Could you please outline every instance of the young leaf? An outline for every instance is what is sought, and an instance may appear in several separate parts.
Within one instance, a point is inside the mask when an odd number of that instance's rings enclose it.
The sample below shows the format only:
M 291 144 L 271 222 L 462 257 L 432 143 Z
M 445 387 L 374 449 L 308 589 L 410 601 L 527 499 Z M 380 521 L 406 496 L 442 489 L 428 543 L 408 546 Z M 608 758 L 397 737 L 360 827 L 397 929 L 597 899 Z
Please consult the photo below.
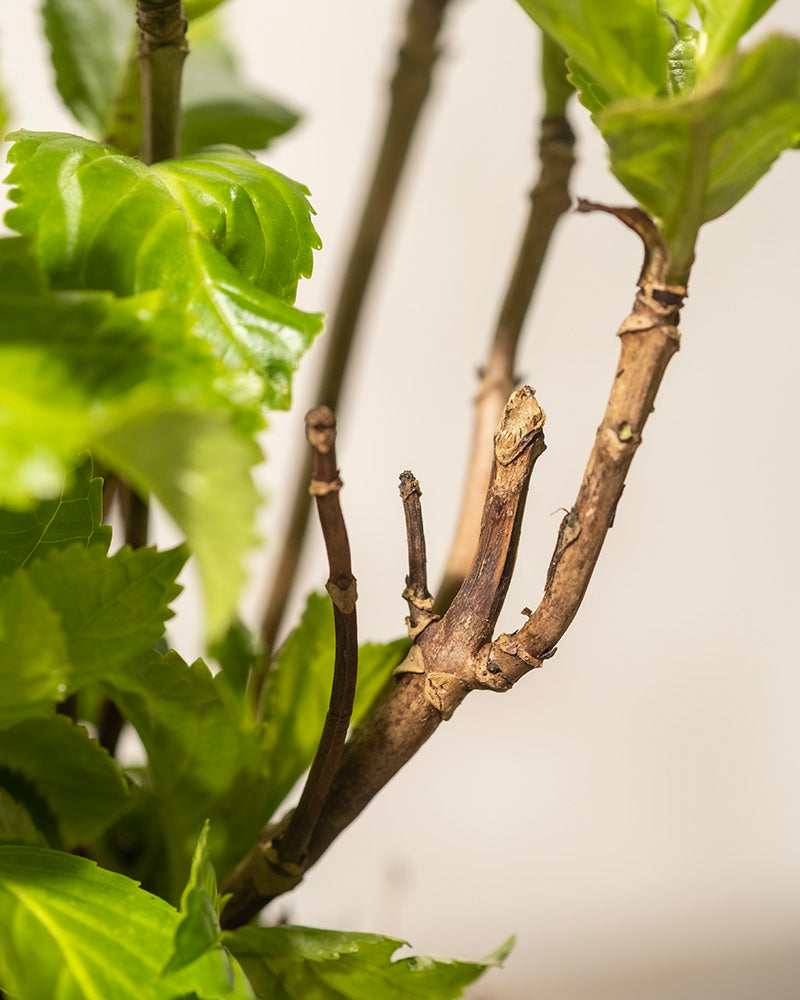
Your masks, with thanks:
M 128 804 L 129 794 L 127 785 L 118 767 L 96 740 L 91 739 L 84 728 L 76 725 L 63 715 L 55 715 L 48 718 L 27 720 L 0 732 L 0 767 L 22 774 L 46 803 L 52 816 L 57 820 L 61 841 L 66 846 L 73 846 L 90 841 L 104 830 Z
M 626 97 L 655 95 L 665 87 L 667 54 L 670 47 L 669 28 L 652 0 L 519 0 L 521 5 L 535 22 L 584 68 L 600 87 L 614 99 Z
M 0 728 L 5 728 L 25 719 L 49 715 L 57 701 L 63 699 L 67 691 L 68 663 L 65 637 L 59 618 L 23 570 L 0 580 Z
M 0 847 L 0 988 L 11 996 L 81 1000 L 180 1000 L 253 1000 L 254 994 L 238 965 L 222 947 L 207 953 L 192 964 L 167 976 L 161 973 L 170 955 L 179 914 L 162 900 L 141 890 L 134 881 L 99 868 L 86 859 L 36 847 L 8 845 Z
M 263 727 L 253 725 L 221 695 L 208 667 L 200 660 L 189 666 L 173 651 L 163 657 L 152 651 L 103 684 L 105 688 L 138 732 L 148 752 L 148 764 L 159 817 L 165 829 L 168 851 L 159 872 L 165 891 L 172 897 L 181 887 L 195 847 L 197 831 L 207 817 L 211 821 L 210 854 L 216 869 L 228 871 L 251 845 L 268 816 L 265 807 L 267 777 Z
M 180 590 L 175 580 L 186 559 L 186 551 L 181 547 L 163 553 L 149 547 L 136 550 L 124 547 L 109 559 L 98 546 L 83 550 L 75 545 L 33 562 L 27 571 L 31 581 L 59 617 L 72 669 L 68 684 L 69 690 L 74 691 L 93 680 L 100 679 L 151 647 L 162 634 L 164 621 L 173 615 L 168 606 Z
M 80 543 L 85 546 L 96 545 L 106 552 L 111 541 L 111 527 L 102 524 L 102 479 L 93 476 L 91 456 L 84 454 L 75 470 L 67 473 L 61 493 L 56 499 L 43 502 L 28 510 L 14 511 L 0 508 L 0 576 L 24 566 L 32 559 L 74 543 Z
M 287 640 L 268 676 L 265 698 L 264 718 L 269 734 L 266 768 L 269 779 L 267 816 L 272 815 L 313 760 L 329 705 L 333 662 L 334 638 L 333 615 L 329 596 L 311 593 L 300 623 Z M 351 725 L 357 725 L 408 650 L 408 641 L 401 640 L 390 644 L 361 647 L 359 652 L 358 682 Z
M 218 32 L 203 32 L 199 40 L 195 32 L 190 30 L 192 53 L 185 68 L 182 90 L 181 148 L 184 155 L 215 144 L 226 143 L 252 150 L 265 149 L 271 141 L 295 126 L 299 118 L 296 113 L 244 83 L 237 73 L 233 53 Z
M 511 941 L 480 962 L 463 962 L 414 957 L 392 961 L 392 955 L 405 942 L 377 935 L 319 930 L 301 927 L 247 927 L 224 934 L 223 940 L 245 970 L 259 998 L 263 1000 L 356 1000 L 448 1000 L 462 996 L 464 988 L 491 967 L 501 965 L 513 945 Z
M 739 40 L 773 5 L 776 0 L 696 0 L 696 5 L 702 21 L 702 41 L 699 49 L 701 56 L 699 61 L 702 72 L 708 73 L 720 59 L 734 50 Z
M 675 99 L 619 102 L 608 108 L 597 120 L 609 148 L 612 170 L 643 208 L 657 218 L 672 252 L 676 273 L 680 276 L 689 265 L 699 226 L 725 213 L 748 192 L 784 150 L 791 147 L 800 135 L 800 41 L 773 35 L 747 54 L 740 54 L 721 65 L 713 78 L 700 82 L 692 95 Z
M 120 70 L 134 25 L 134 10 L 129 0 L 45 0 L 42 9 L 45 31 L 50 47 L 57 88 L 65 104 L 79 122 L 97 136 L 104 135 L 109 106 L 115 91 Z
M 196 335 L 206 341 L 229 370 L 263 378 L 263 401 L 272 408 L 288 406 L 290 379 L 299 359 L 320 327 L 320 318 L 291 307 L 299 278 L 311 274 L 312 250 L 321 245 L 311 222 L 306 189 L 255 161 L 247 152 L 230 148 L 147 167 L 105 145 L 61 134 L 18 132 L 8 158 L 15 164 L 8 179 L 16 206 L 7 213 L 6 223 L 33 238 L 38 259 L 56 288 L 107 289 L 121 296 L 161 288 L 167 301 L 186 311 Z
M 210 824 L 206 820 L 193 855 L 189 879 L 181 898 L 181 919 L 175 933 L 174 951 L 165 967 L 165 974 L 183 969 L 201 956 L 217 947 L 222 939 L 219 918 L 219 902 L 216 877 L 209 853 L 208 841 Z

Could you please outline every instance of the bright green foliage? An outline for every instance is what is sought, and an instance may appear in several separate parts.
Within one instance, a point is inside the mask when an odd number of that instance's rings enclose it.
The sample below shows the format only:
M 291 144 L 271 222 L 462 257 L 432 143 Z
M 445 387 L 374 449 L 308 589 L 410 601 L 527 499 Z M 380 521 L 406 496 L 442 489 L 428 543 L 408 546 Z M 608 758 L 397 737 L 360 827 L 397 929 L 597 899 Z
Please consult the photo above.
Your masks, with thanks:
M 92 459 L 85 453 L 76 469 L 67 473 L 60 495 L 26 510 L 12 511 L 0 508 L 0 576 L 26 565 L 30 560 L 77 542 L 87 545 L 98 544 L 106 552 L 110 543 L 111 528 L 101 524 L 102 508 L 102 479 L 92 476 Z
M 253 993 L 236 962 L 220 947 L 201 956 L 197 961 L 170 974 L 161 974 L 171 957 L 180 915 L 164 901 L 143 891 L 130 879 L 101 869 L 86 859 L 40 848 L 10 845 L 0 847 L 0 985 L 9 996 L 58 1000 L 238 1000 L 252 1000 Z
M 66 695 L 68 672 L 66 644 L 59 617 L 22 570 L 0 580 L 0 727 L 7 727 L 27 718 L 49 715 L 56 701 Z
M 702 21 L 702 30 L 698 64 L 700 72 L 708 73 L 720 59 L 730 53 L 736 46 L 739 40 L 774 4 L 776 0 L 694 0 Z
M 659 13 L 653 0 L 518 0 L 533 20 L 588 72 L 602 89 L 614 99 L 658 94 L 665 86 L 665 66 L 670 43 L 668 25 Z
M 38 259 L 55 288 L 105 289 L 123 297 L 160 288 L 168 302 L 185 310 L 195 335 L 208 342 L 229 371 L 264 379 L 260 386 L 263 401 L 272 408 L 289 405 L 289 381 L 300 357 L 320 327 L 320 318 L 291 308 L 299 278 L 311 274 L 312 250 L 321 244 L 311 222 L 305 188 L 262 165 L 240 150 L 228 149 L 148 167 L 101 144 L 62 134 L 17 132 L 9 158 L 15 165 L 8 179 L 16 206 L 7 213 L 6 223 L 33 238 Z
M 211 820 L 210 851 L 216 868 L 227 873 L 252 844 L 268 815 L 266 809 L 268 766 L 265 750 L 267 741 L 264 726 L 253 723 L 239 706 L 231 703 L 202 660 L 188 666 L 174 651 L 163 656 L 151 651 L 103 684 L 138 732 L 148 753 L 149 786 L 154 797 L 157 820 L 165 834 L 168 855 L 160 860 L 160 871 L 145 875 L 172 897 L 181 889 L 194 851 L 197 833 L 206 818 Z
M 270 672 L 265 695 L 264 719 L 268 725 L 269 743 L 269 766 L 268 815 L 275 811 L 310 765 L 317 747 L 329 704 L 335 645 L 332 607 L 328 596 L 321 594 L 311 594 L 298 626 L 288 639 Z M 352 724 L 357 725 L 408 651 L 408 641 L 401 640 L 387 645 L 364 645 L 359 650 L 358 684 L 355 697 Z
M 118 767 L 96 740 L 91 739 L 84 728 L 76 725 L 63 715 L 54 715 L 48 718 L 26 720 L 8 729 L 0 730 L 0 787 L 5 786 L 4 769 L 24 777 L 27 785 L 45 802 L 57 823 L 61 846 L 70 847 L 87 843 L 100 834 L 128 804 L 129 794 L 127 784 Z M 23 799 L 22 806 L 29 804 Z
M 463 989 L 490 967 L 501 965 L 513 945 L 513 940 L 481 962 L 445 961 L 416 956 L 392 961 L 392 955 L 405 942 L 372 934 L 347 933 L 289 926 L 265 928 L 247 927 L 224 935 L 223 940 L 245 970 L 260 1000 L 449 1000 L 463 995 Z
M 731 209 L 754 185 L 782 152 L 800 136 L 800 42 L 774 35 L 749 53 L 740 54 L 722 65 L 712 79 L 700 83 L 692 95 L 680 99 L 620 102 L 607 109 L 598 120 L 609 147 L 613 172 L 647 211 L 658 220 L 680 270 L 689 265 L 698 227 Z
M 186 967 L 203 955 L 219 946 L 222 934 L 219 919 L 220 908 L 216 876 L 209 854 L 208 841 L 210 823 L 205 822 L 192 859 L 189 879 L 181 897 L 181 920 L 175 932 L 175 948 L 165 971 L 173 972 Z
M 72 669 L 67 689 L 73 692 L 91 681 L 101 678 L 151 647 L 162 634 L 164 621 L 173 615 L 168 606 L 180 590 L 175 580 L 187 556 L 183 547 L 160 553 L 152 548 L 137 549 L 123 548 L 110 558 L 97 546 L 85 550 L 76 545 L 33 562 L 28 571 L 31 580 L 59 616 Z

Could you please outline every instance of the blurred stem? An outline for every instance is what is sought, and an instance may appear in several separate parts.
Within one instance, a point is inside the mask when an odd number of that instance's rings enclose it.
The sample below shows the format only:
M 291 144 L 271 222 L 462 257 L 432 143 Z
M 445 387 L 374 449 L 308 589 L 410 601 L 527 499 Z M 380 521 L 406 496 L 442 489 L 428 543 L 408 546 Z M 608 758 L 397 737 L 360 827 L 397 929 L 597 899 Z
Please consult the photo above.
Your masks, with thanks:
M 469 570 L 479 536 L 481 512 L 492 463 L 492 434 L 517 379 L 514 371 L 518 346 L 523 326 L 556 225 L 570 205 L 569 182 L 574 161 L 574 136 L 564 112 L 572 89 L 565 77 L 563 50 L 543 36 L 542 71 L 546 97 L 546 116 L 541 120 L 539 140 L 539 176 L 531 192 L 528 218 L 497 322 L 487 364 L 483 370 L 475 404 L 472 444 L 460 513 L 442 581 L 437 591 L 436 610 L 442 614 L 450 604 Z
M 406 15 L 405 35 L 398 53 L 396 70 L 390 86 L 390 104 L 370 186 L 361 213 L 326 339 L 327 351 L 313 401 L 336 411 L 364 299 L 410 149 L 412 139 L 430 88 L 433 70 L 440 51 L 437 42 L 449 0 L 410 0 Z M 265 659 L 253 678 L 252 687 L 255 700 L 258 704 L 302 551 L 310 506 L 307 484 L 311 474 L 311 457 L 305 452 L 298 463 L 290 517 L 262 618 L 261 631 Z

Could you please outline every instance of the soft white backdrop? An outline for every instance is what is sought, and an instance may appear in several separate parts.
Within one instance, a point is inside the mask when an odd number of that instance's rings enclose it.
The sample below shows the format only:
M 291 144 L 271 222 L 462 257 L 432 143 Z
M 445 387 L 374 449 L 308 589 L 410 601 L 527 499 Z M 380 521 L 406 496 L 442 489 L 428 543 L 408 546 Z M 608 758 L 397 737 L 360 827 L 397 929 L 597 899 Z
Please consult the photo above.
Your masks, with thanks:
M 800 676 L 795 635 L 798 599 L 796 383 L 800 368 L 796 316 L 799 160 L 787 155 L 742 205 L 703 233 L 682 324 L 684 345 L 670 367 L 584 607 L 555 657 L 506 696 L 474 695 L 320 862 L 297 893 L 276 906 L 296 922 L 374 930 L 409 938 L 417 951 L 478 957 L 515 932 L 519 942 L 503 973 L 492 973 L 473 992 L 474 998 L 560 1000 L 792 1000 L 800 995 Z M 402 632 L 404 541 L 396 475 L 410 467 L 422 482 L 432 581 L 438 577 L 450 538 L 470 430 L 472 393 L 526 208 L 534 121 L 541 109 L 533 74 L 536 32 L 512 0 L 454 0 L 446 32 L 446 49 L 363 318 L 361 338 L 340 423 L 340 455 L 364 638 L 388 639 Z M 330 309 L 379 128 L 404 5 L 400 0 L 272 3 L 267 0 L 232 0 L 227 19 L 249 76 L 305 112 L 304 123 L 266 155 L 269 162 L 310 186 L 325 247 L 298 301 L 306 308 Z M 514 628 L 521 608 L 538 600 L 563 507 L 572 502 L 614 371 L 617 327 L 630 305 L 641 259 L 637 240 L 611 218 L 570 216 L 558 230 L 517 365 L 548 411 L 548 450 L 536 467 L 518 570 L 500 625 Z M 0 7 L 2 66 L 18 124 L 37 129 L 74 128 L 53 97 L 37 31 L 36 3 L 3 1 Z M 278 537 L 315 367 L 313 354 L 299 376 L 295 413 L 274 418 L 260 481 L 271 499 L 262 519 L 266 539 Z M 574 108 L 580 156 L 572 190 L 595 200 L 628 201 L 605 169 L 603 150 L 581 109 Z M 317 544 L 308 552 L 292 613 L 327 573 Z M 254 621 L 270 567 L 268 554 L 256 558 L 245 613 Z M 779 0 L 765 23 L 800 34 L 800 4 Z M 187 656 L 197 651 L 190 593 L 178 646 Z

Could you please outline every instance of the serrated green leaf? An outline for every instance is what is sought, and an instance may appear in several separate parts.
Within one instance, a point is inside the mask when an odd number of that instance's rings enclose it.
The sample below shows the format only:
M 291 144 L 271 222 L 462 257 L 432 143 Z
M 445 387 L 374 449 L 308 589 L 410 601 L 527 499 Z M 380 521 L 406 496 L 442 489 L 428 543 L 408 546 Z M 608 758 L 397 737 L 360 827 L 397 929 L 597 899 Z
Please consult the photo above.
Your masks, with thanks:
M 39 830 L 34 822 L 26 805 L 18 801 L 4 788 L 0 786 L 0 842 L 17 842 L 46 847 L 47 841 L 43 833 Z
M 555 40 L 613 99 L 656 94 L 663 90 L 666 80 L 666 62 L 670 44 L 669 31 L 653 0 L 519 0 L 521 5 L 535 22 Z
M 51 50 L 51 60 L 54 68 L 57 88 L 65 104 L 78 121 L 98 136 L 104 135 L 109 106 L 116 88 L 119 74 L 128 46 L 128 41 L 135 24 L 135 11 L 129 0 L 45 0 L 42 6 L 45 31 Z
M 219 901 L 216 876 L 209 854 L 208 840 L 210 824 L 206 821 L 198 841 L 192 860 L 189 879 L 181 897 L 181 918 L 175 933 L 174 950 L 164 970 L 165 974 L 177 971 L 184 968 L 220 944 L 222 934 L 219 919 Z
M 179 410 L 150 413 L 145 409 L 138 418 L 129 417 L 121 426 L 96 437 L 95 446 L 98 455 L 144 493 L 152 490 L 186 535 L 187 541 L 198 562 L 204 588 L 207 634 L 215 639 L 228 624 L 245 580 L 244 554 L 255 542 L 253 523 L 259 498 L 248 471 L 263 459 L 255 441 L 236 432 L 226 414 Z
M 699 67 L 703 73 L 708 73 L 720 59 L 734 50 L 739 40 L 774 4 L 776 0 L 696 0 L 696 5 L 702 21 Z
M 66 643 L 60 618 L 36 588 L 24 570 L 0 580 L 0 729 L 26 719 L 50 714 L 56 701 L 63 698 L 67 691 L 68 663 Z
M 245 854 L 268 817 L 265 811 L 266 792 L 264 727 L 253 724 L 223 698 L 207 666 L 200 660 L 189 666 L 173 651 L 162 657 L 154 652 L 140 658 L 103 685 L 138 732 L 148 752 L 148 762 L 158 813 L 167 835 L 167 855 L 160 873 L 164 890 L 171 897 L 180 890 L 194 850 L 197 831 L 207 817 L 211 821 L 210 853 L 215 869 L 227 872 Z
M 237 73 L 233 52 L 217 31 L 204 33 L 198 42 L 196 33 L 190 30 L 191 54 L 185 66 L 182 90 L 181 148 L 184 155 L 215 144 L 226 143 L 252 150 L 265 149 L 272 140 L 294 127 L 299 119 L 296 113 L 244 83 Z
M 55 715 L 48 718 L 27 720 L 0 732 L 0 766 L 22 774 L 36 789 L 57 821 L 63 846 L 73 846 L 90 841 L 104 830 L 128 804 L 129 794 L 127 785 L 118 767 L 103 748 L 82 727 L 75 725 L 64 715 Z
M 673 99 L 616 102 L 597 119 L 609 147 L 612 170 L 643 208 L 658 220 L 672 253 L 677 274 L 686 274 L 700 225 L 725 213 L 743 197 L 766 172 L 782 151 L 792 146 L 800 133 L 800 41 L 773 35 L 751 51 L 724 62 L 712 79 L 701 81 L 692 95 Z
M 311 222 L 305 188 L 262 165 L 244 151 L 228 148 L 148 167 L 104 145 L 61 134 L 18 132 L 8 158 L 15 164 L 8 179 L 13 188 L 9 196 L 19 204 L 6 214 L 7 224 L 32 237 L 38 258 L 56 288 L 107 289 L 120 296 L 161 288 L 166 301 L 186 311 L 195 335 L 207 342 L 229 370 L 264 378 L 263 401 L 272 408 L 288 406 L 291 374 L 321 324 L 319 316 L 303 313 L 291 307 L 299 278 L 311 274 L 312 250 L 321 244 Z
M 393 953 L 405 943 L 400 940 L 376 935 L 319 930 L 301 927 L 246 927 L 224 935 L 223 940 L 242 965 L 261 1000 L 427 1000 L 449 1000 L 463 995 L 463 989 L 491 967 L 501 965 L 514 942 L 510 942 L 482 962 L 463 962 L 412 956 L 392 962 Z
M 108 550 L 111 538 L 111 527 L 102 524 L 102 479 L 92 476 L 92 458 L 86 453 L 74 471 L 67 473 L 60 495 L 53 500 L 43 502 L 28 510 L 14 511 L 0 508 L 0 577 L 18 568 L 23 567 L 32 559 L 74 543 L 81 543 L 85 546 L 98 545 L 104 552 Z
M 168 1000 L 191 997 L 200 1000 L 253 1000 L 254 995 L 239 967 L 221 947 L 202 956 L 197 962 L 167 977 L 160 973 L 170 954 L 179 914 L 164 901 L 143 891 L 132 880 L 99 868 L 87 859 L 34 847 L 8 845 L 0 847 L 0 986 L 8 995 L 66 1000 Z
M 269 739 L 268 757 L 265 765 L 269 779 L 267 815 L 272 815 L 313 760 L 329 705 L 335 645 L 332 606 L 326 594 L 311 594 L 300 622 L 287 640 L 268 676 L 264 701 L 264 720 L 268 727 Z M 386 645 L 365 645 L 360 648 L 358 678 L 352 720 L 353 727 L 359 723 L 408 650 L 408 641 L 400 640 Z
M 186 550 L 182 547 L 163 552 L 150 548 L 137 549 L 123 548 L 109 558 L 97 546 L 85 550 L 76 545 L 49 554 L 31 564 L 27 572 L 34 585 L 59 617 L 72 668 L 68 683 L 68 691 L 75 691 L 91 681 L 100 679 L 151 647 L 163 632 L 163 622 L 173 615 L 168 606 L 181 590 L 175 580 L 186 559 Z

